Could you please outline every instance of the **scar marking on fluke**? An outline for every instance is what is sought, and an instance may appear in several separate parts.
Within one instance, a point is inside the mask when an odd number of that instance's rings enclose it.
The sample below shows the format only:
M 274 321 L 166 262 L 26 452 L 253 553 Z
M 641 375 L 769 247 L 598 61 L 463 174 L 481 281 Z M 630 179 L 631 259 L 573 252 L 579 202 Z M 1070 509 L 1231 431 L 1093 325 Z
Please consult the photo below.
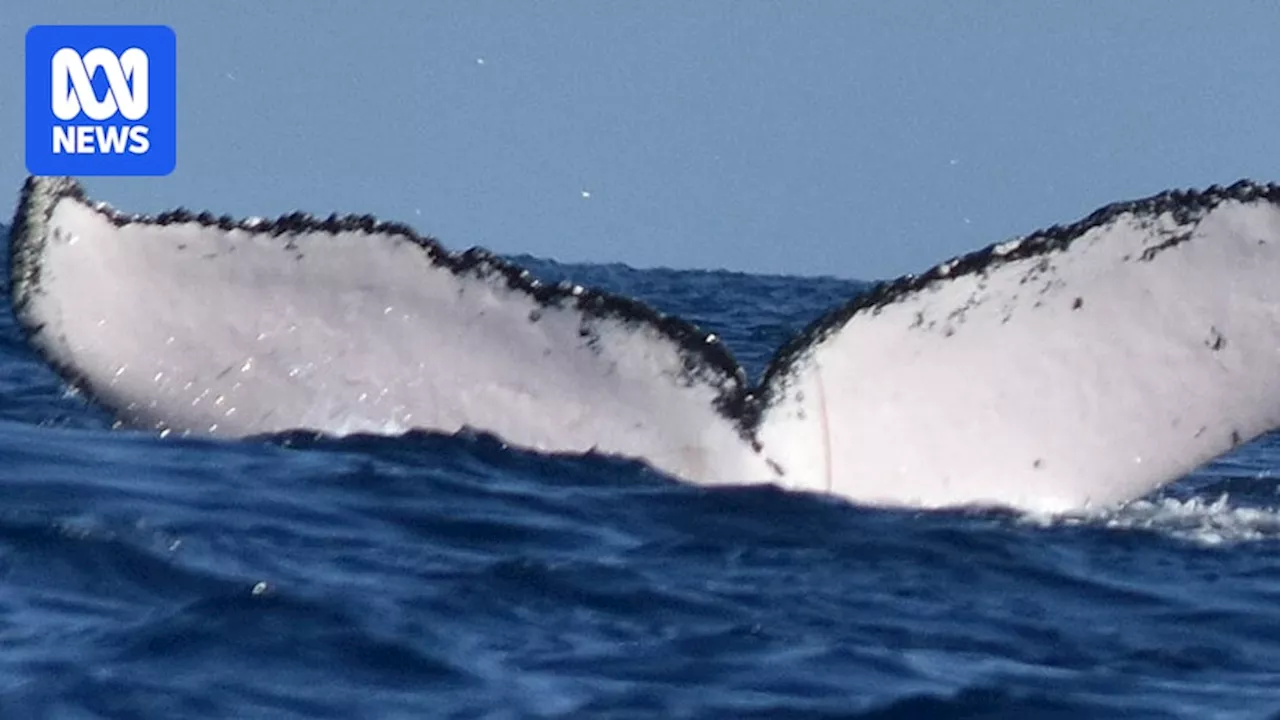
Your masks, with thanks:
M 1213 351 L 1218 351 L 1224 348 L 1226 344 L 1226 339 L 1216 327 L 1211 326 L 1209 330 L 1209 339 L 1204 343 Z

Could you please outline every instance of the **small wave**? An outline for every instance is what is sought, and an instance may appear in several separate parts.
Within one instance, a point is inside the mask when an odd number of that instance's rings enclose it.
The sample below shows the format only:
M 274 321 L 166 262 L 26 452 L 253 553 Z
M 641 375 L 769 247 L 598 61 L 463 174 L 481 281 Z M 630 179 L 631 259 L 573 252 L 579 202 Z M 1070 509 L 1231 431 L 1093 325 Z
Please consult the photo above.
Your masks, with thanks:
M 1280 508 L 1233 503 L 1231 495 L 1224 493 L 1215 498 L 1195 497 L 1188 498 L 1162 497 L 1134 501 L 1119 507 L 1065 515 L 1028 514 L 1023 516 L 1024 522 L 1044 526 L 1094 526 L 1115 530 L 1152 532 L 1207 547 L 1280 539 Z

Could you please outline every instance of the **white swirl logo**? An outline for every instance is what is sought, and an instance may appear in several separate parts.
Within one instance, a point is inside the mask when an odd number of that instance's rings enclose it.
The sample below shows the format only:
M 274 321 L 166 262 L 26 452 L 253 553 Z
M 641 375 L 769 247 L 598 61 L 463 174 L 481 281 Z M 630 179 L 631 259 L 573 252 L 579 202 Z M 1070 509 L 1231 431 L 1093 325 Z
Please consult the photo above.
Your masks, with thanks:
M 64 121 L 74 120 L 82 111 L 90 120 L 101 121 L 109 119 L 118 112 L 127 120 L 134 121 L 142 119 L 148 112 L 148 55 L 137 47 L 127 49 L 119 56 L 104 47 L 93 48 L 82 56 L 73 48 L 65 47 L 54 53 L 52 60 L 52 109 L 55 116 Z M 109 88 L 102 100 L 98 99 L 92 85 L 92 75 L 100 69 L 104 71 Z

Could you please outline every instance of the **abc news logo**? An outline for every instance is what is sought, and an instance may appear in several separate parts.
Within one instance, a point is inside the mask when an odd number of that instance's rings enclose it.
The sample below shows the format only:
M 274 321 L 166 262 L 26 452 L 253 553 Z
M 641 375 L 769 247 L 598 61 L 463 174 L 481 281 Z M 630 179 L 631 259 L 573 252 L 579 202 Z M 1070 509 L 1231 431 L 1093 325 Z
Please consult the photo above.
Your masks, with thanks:
M 61 48 L 52 57 L 52 113 L 62 121 L 74 121 L 82 114 L 92 120 L 107 121 L 117 114 L 127 121 L 140 121 L 146 116 L 148 108 L 148 57 L 145 51 L 136 47 L 127 49 L 118 56 L 108 49 L 100 47 L 88 51 L 83 57 L 73 48 Z M 139 124 L 89 125 L 54 125 L 53 130 L 53 152 L 87 154 L 98 152 L 143 154 L 150 149 L 147 126 Z M 92 83 L 92 75 L 101 69 L 109 86 L 104 98 L 99 100 Z
M 125 176 L 155 176 L 171 174 L 176 164 L 176 37 L 167 26 L 32 26 L 26 35 L 26 167 L 32 175 Z

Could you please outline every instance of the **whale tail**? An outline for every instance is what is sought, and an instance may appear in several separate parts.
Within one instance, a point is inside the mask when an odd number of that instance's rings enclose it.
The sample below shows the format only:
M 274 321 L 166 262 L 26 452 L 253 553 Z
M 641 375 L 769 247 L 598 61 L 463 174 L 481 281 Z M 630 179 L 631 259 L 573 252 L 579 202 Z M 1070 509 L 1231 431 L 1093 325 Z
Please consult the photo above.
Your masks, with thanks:
M 771 482 L 872 503 L 927 506 L 980 503 L 1059 510 L 1135 498 L 1280 423 L 1280 284 L 1280 188 L 1247 183 L 1108 206 L 1072 226 L 1057 227 L 939 265 L 923 275 L 886 283 L 825 315 L 781 348 L 756 387 L 716 336 L 627 298 L 566 283 L 545 285 L 520 267 L 478 249 L 454 254 L 406 226 L 358 216 L 234 219 L 178 210 L 152 217 L 128 215 L 89 200 L 76 182 L 63 178 L 29 178 L 22 192 L 10 242 L 12 307 L 30 342 L 61 375 L 134 426 L 235 437 L 303 428 L 333 433 L 481 429 L 522 447 L 555 452 L 599 451 L 639 458 L 676 477 L 703 483 Z

